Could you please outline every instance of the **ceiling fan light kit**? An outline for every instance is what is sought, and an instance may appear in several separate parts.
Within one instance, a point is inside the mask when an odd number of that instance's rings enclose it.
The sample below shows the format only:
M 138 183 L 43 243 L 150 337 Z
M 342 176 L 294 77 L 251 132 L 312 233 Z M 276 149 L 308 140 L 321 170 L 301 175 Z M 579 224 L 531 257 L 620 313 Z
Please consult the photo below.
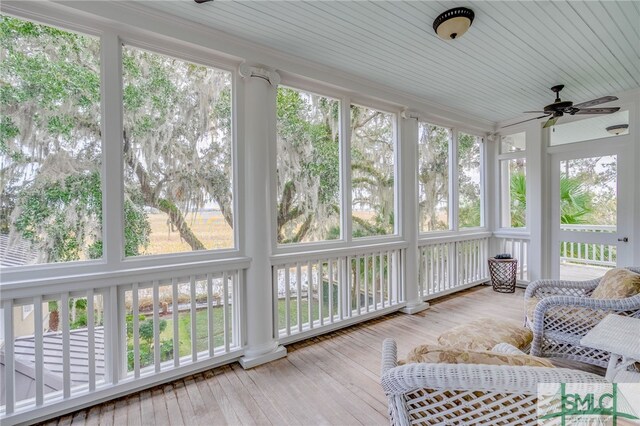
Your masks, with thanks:
M 461 37 L 470 28 L 475 16 L 473 10 L 463 7 L 458 7 L 446 11 L 438 16 L 433 23 L 433 29 L 439 37 L 445 40 L 452 40 Z
M 617 136 L 627 132 L 629 125 L 627 124 L 618 124 L 620 125 L 615 125 L 607 127 L 606 131 L 611 134 Z
M 556 95 L 555 101 L 551 104 L 545 106 L 542 111 L 526 111 L 523 113 L 530 113 L 545 114 L 540 116 L 511 124 L 503 127 L 504 128 L 527 122 L 544 118 L 548 118 L 548 121 L 544 124 L 543 128 L 547 128 L 555 125 L 559 118 L 565 115 L 601 114 L 610 114 L 619 111 L 621 107 L 593 108 L 589 107 L 618 100 L 616 96 L 606 96 L 577 104 L 574 105 L 572 101 L 563 101 L 560 97 L 559 93 L 564 87 L 564 85 L 557 85 L 550 88 Z

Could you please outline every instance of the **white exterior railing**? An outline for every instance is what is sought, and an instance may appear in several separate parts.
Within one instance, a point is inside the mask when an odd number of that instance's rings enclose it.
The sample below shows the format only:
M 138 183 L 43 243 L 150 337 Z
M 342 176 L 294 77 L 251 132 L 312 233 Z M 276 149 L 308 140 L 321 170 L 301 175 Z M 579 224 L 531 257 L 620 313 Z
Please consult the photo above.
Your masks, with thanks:
M 226 261 L 197 262 L 156 270 L 132 270 L 127 274 L 100 274 L 43 280 L 26 283 L 3 283 L 2 295 L 4 346 L 3 373 L 4 389 L 2 415 L 3 424 L 13 424 L 35 419 L 73 407 L 91 404 L 238 358 L 243 354 L 244 271 L 249 265 L 249 259 L 240 258 Z M 15 333 L 21 319 L 22 306 L 33 305 L 33 313 L 30 317 L 31 333 Z M 57 308 L 59 323 L 57 330 L 44 332 L 49 303 Z M 82 300 L 85 314 L 80 323 L 72 321 L 78 300 Z M 32 385 L 36 395 L 31 396 L 22 391 L 26 385 Z M 183 346 L 180 341 L 191 343 Z
M 418 279 L 420 296 L 425 300 L 446 294 L 479 284 L 488 280 L 487 258 L 490 233 L 484 232 L 475 234 L 459 235 L 452 237 L 436 237 L 419 240 L 419 270 Z
M 287 343 L 331 330 L 399 309 L 404 301 L 402 280 L 404 244 L 391 243 L 344 250 L 328 250 L 322 252 L 275 256 L 272 260 L 274 303 L 274 334 L 281 343 Z
M 512 257 L 518 260 L 517 269 L 517 281 L 520 283 L 528 283 L 530 279 L 529 276 L 529 245 L 530 237 L 527 235 L 520 235 L 513 233 L 515 234 L 500 234 L 496 235 L 498 251 L 501 253 L 507 253 L 512 255 Z
M 571 263 L 576 263 L 585 265 L 604 266 L 615 267 L 617 259 L 617 247 L 614 245 L 591 243 L 581 243 L 566 241 L 561 242 L 560 257 L 562 262 Z M 612 233 L 616 232 L 617 227 L 612 225 L 561 225 L 561 230 L 564 231 L 603 233 Z

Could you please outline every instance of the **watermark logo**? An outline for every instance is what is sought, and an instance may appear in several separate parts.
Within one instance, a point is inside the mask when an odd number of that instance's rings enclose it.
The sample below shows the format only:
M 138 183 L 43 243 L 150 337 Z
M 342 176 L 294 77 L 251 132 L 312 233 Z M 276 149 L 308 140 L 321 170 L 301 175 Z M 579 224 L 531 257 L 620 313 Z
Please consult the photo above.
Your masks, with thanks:
M 613 426 L 634 425 L 640 425 L 640 384 L 592 383 L 546 383 L 538 385 L 538 424 L 545 425 L 571 426 L 578 425 L 609 425 Z

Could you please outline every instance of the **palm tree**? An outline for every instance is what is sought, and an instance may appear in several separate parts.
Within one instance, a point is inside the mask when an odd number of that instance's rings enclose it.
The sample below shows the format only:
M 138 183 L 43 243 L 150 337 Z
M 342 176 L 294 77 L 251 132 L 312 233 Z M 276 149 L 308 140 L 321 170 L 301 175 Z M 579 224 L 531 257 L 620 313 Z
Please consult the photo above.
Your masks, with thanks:
M 560 214 L 561 224 L 584 224 L 588 222 L 589 215 L 593 210 L 592 203 L 593 195 L 581 179 L 562 174 L 560 178 Z M 526 181 L 524 173 L 515 173 L 511 176 L 510 187 L 510 195 L 511 227 L 523 227 L 525 224 L 526 200 Z

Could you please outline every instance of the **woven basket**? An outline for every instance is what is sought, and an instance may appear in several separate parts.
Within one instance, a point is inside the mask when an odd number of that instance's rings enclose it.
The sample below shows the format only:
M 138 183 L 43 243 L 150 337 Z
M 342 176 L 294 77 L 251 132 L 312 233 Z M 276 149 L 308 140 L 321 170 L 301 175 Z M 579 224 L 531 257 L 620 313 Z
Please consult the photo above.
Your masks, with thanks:
M 489 268 L 493 290 L 497 292 L 507 293 L 511 293 L 515 292 L 517 273 L 517 259 L 500 259 L 490 258 L 488 261 Z

